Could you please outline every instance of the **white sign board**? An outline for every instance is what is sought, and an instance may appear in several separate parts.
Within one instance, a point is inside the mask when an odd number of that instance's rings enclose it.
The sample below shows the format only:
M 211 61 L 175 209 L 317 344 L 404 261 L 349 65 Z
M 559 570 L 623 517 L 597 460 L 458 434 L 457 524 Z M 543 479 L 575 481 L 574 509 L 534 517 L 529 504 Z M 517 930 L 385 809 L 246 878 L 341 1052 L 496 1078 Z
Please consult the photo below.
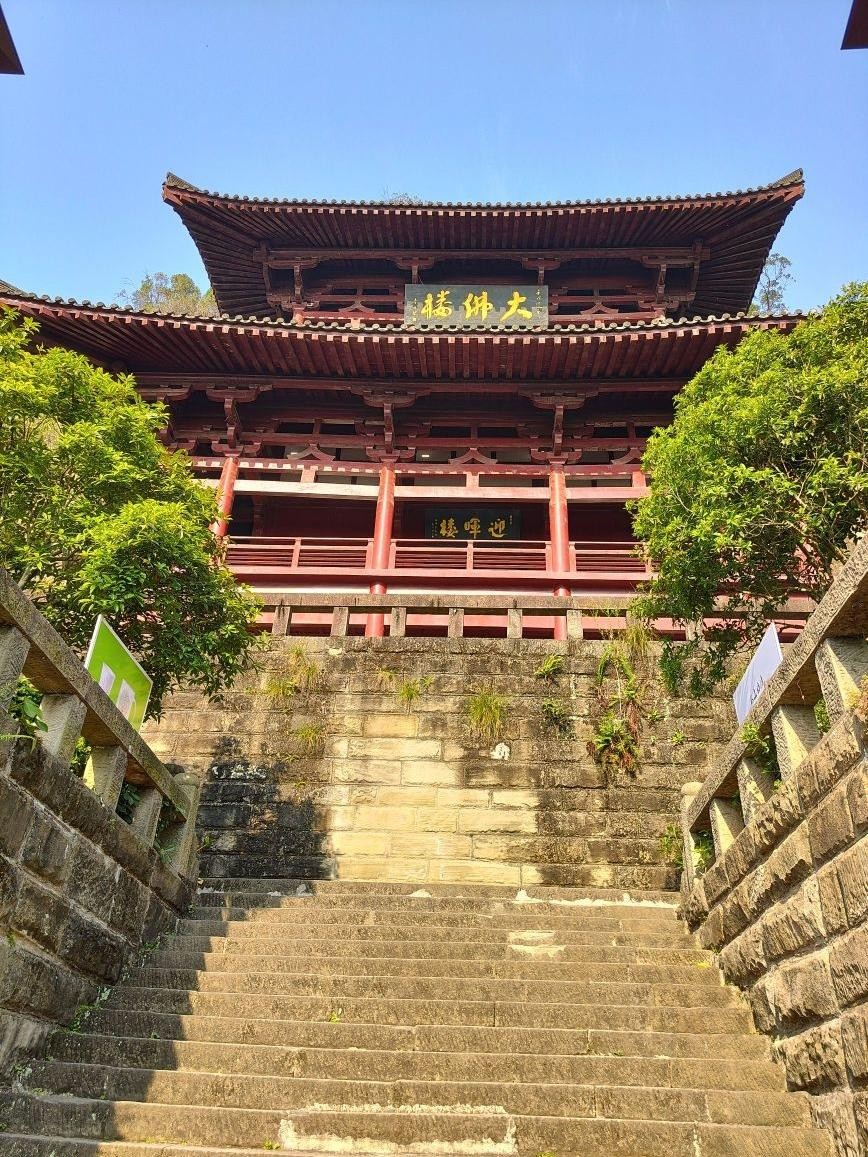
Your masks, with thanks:
M 783 654 L 775 624 L 770 624 L 734 693 L 733 700 L 738 723 L 743 723 L 766 684 L 783 661 Z

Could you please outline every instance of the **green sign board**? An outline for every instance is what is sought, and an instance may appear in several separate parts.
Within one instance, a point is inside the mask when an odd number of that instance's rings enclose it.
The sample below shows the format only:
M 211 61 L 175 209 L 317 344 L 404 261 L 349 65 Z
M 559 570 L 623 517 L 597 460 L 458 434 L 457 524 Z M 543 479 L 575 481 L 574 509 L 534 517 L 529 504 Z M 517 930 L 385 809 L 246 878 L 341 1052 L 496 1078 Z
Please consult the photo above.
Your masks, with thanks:
M 524 286 L 510 285 L 412 285 L 405 285 L 404 324 L 421 330 L 449 326 L 475 330 L 507 329 L 521 330 L 548 326 L 548 287 L 543 285 Z
M 150 695 L 152 681 L 104 617 L 100 615 L 97 620 L 85 660 L 85 667 L 94 679 L 102 688 L 135 730 L 139 730 L 142 724 Z
M 429 539 L 448 540 L 471 540 L 488 542 L 519 539 L 521 535 L 521 512 L 512 508 L 488 506 L 469 507 L 436 507 L 427 509 L 425 515 L 425 537 Z

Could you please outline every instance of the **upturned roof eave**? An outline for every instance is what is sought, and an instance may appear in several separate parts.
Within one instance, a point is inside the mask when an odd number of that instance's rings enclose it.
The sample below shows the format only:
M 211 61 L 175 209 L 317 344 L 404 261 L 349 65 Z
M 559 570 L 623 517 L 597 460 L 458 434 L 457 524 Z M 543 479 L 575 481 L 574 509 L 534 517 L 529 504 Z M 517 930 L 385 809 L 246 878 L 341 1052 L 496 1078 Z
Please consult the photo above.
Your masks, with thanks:
M 768 184 L 736 190 L 680 195 L 655 195 L 627 198 L 583 199 L 548 202 L 425 202 L 406 204 L 395 201 L 255 197 L 214 191 L 199 187 L 169 172 L 163 183 L 163 200 L 186 201 L 206 200 L 212 203 L 220 202 L 254 210 L 259 207 L 272 211 L 277 208 L 287 208 L 295 211 L 333 209 L 366 212 L 450 213 L 459 212 L 568 212 L 572 210 L 585 211 L 596 208 L 603 210 L 621 207 L 679 207 L 691 204 L 716 203 L 780 194 L 787 191 L 804 193 L 804 172 L 799 168 Z
M 409 337 L 437 335 L 472 337 L 498 336 L 517 337 L 551 337 L 615 332 L 638 333 L 736 323 L 778 322 L 796 324 L 812 314 L 801 311 L 782 313 L 741 313 L 635 321 L 542 327 L 520 330 L 508 327 L 494 327 L 483 330 L 468 329 L 460 326 L 437 326 L 413 329 L 402 324 L 327 321 L 292 322 L 280 317 L 266 317 L 255 315 L 207 315 L 164 313 L 154 311 L 132 310 L 122 305 L 63 298 L 24 292 L 0 280 L 0 304 L 11 307 L 33 305 L 85 312 L 160 324 L 170 323 L 197 326 L 228 326 L 302 335 L 308 333 L 333 332 L 362 338 L 372 333 Z

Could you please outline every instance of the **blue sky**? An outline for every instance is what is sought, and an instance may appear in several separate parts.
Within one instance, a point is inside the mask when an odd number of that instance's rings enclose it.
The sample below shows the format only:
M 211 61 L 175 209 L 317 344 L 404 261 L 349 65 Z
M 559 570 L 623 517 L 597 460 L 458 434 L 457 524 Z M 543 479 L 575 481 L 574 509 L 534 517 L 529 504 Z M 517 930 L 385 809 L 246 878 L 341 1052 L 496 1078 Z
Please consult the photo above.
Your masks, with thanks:
M 784 228 L 777 247 L 794 261 L 789 306 L 808 309 L 830 297 L 844 281 L 868 277 L 868 51 L 839 51 L 851 0 L 156 0 L 2 0 L 27 75 L 0 77 L 3 114 L 0 120 L 0 277 L 33 292 L 109 302 L 149 271 L 186 271 L 204 283 L 204 270 L 181 222 L 159 197 L 166 170 L 209 189 L 265 196 L 378 199 L 401 191 L 434 200 L 550 200 L 714 191 L 767 183 L 800 166 L 806 171 L 807 192 Z

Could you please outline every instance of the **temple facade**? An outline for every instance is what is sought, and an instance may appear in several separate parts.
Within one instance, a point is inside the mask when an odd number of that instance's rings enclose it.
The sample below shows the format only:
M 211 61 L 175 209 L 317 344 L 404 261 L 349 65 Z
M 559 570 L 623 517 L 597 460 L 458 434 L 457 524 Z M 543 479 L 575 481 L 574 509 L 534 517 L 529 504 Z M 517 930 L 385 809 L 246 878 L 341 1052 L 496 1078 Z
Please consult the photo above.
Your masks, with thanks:
M 388 592 L 470 591 L 600 595 L 631 592 L 647 572 L 632 538 L 626 502 L 647 492 L 640 459 L 652 429 L 671 420 L 673 398 L 719 345 L 734 346 L 751 328 L 791 329 L 798 318 L 747 315 L 758 279 L 781 225 L 805 189 L 800 171 L 767 186 L 733 193 L 620 201 L 497 205 L 321 202 L 255 199 L 207 192 L 169 174 L 162 192 L 198 245 L 220 309 L 219 317 L 166 316 L 115 307 L 41 298 L 6 288 L 0 300 L 39 321 L 42 340 L 75 348 L 110 370 L 132 373 L 143 397 L 168 405 L 167 444 L 188 451 L 202 480 L 218 487 L 229 566 L 268 600 L 297 591 Z M 368 617 L 369 634 L 383 630 L 382 618 Z

